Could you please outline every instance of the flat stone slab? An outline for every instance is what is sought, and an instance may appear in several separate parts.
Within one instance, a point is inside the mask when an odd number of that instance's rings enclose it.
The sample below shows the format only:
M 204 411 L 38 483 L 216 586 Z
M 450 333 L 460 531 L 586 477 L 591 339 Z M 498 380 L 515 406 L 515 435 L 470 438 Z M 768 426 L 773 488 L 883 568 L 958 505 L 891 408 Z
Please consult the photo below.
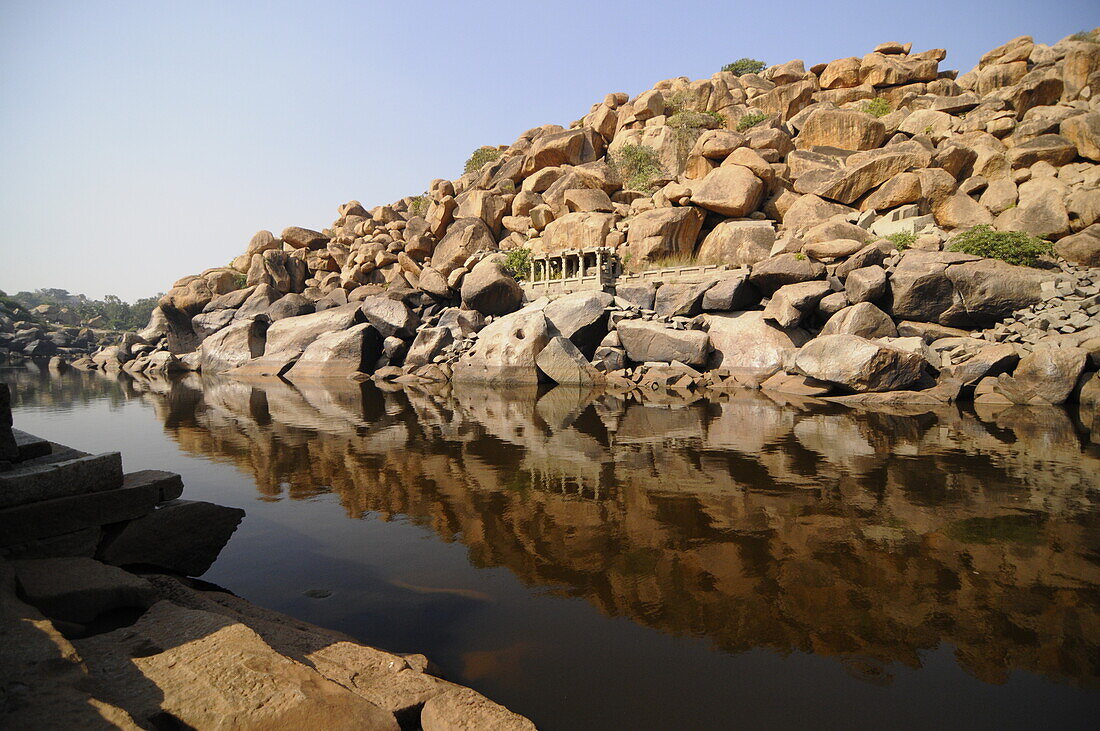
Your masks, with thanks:
M 101 549 L 99 558 L 113 565 L 151 565 L 189 576 L 198 576 L 208 570 L 245 515 L 244 510 L 201 501 L 175 500 L 159 507 L 151 513 L 130 522 Z
M 252 629 L 221 614 L 181 607 L 169 601 L 160 601 L 131 626 L 73 642 L 94 677 L 111 678 L 104 690 L 106 700 L 125 705 L 138 722 L 151 727 L 166 713 L 177 719 L 181 727 L 203 729 L 362 729 L 368 731 L 400 731 L 395 716 L 345 687 L 324 677 L 310 665 L 290 659 L 275 650 Z
M 21 462 L 28 460 L 47 456 L 52 453 L 52 448 L 51 443 L 47 440 L 17 429 L 12 429 L 13 434 L 18 450 L 18 456 L 16 461 Z
M 180 476 L 174 473 L 156 470 L 147 470 L 126 474 L 119 489 L 71 496 L 0 509 L 0 546 L 12 546 L 40 539 L 72 533 L 83 529 L 138 518 L 151 512 L 158 503 L 176 499 L 182 494 L 183 486 Z
M 157 601 L 157 594 L 153 586 L 143 579 L 119 568 L 85 557 L 55 558 L 17 560 L 11 562 L 26 600 L 50 618 L 74 622 L 89 622 L 108 610 L 133 607 L 147 608 Z
M 122 486 L 123 476 L 121 455 L 117 451 L 98 455 L 83 456 L 68 460 L 43 464 L 31 464 L 0 473 L 0 508 L 4 508 L 69 496 L 116 489 Z

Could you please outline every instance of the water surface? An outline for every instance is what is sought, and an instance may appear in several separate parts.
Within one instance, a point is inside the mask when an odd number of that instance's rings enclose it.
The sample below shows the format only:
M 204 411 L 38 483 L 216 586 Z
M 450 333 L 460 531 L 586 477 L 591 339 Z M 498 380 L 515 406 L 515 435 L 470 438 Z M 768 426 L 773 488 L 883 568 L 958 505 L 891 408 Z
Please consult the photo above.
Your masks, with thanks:
M 565 389 L 506 392 L 469 387 L 386 391 L 344 382 L 302 387 L 275 380 L 251 383 L 193 377 L 172 381 L 122 380 L 81 373 L 50 377 L 33 368 L 0 371 L 15 386 L 16 426 L 87 451 L 120 450 L 127 469 L 160 468 L 182 473 L 186 497 L 242 507 L 248 515 L 206 578 L 264 605 L 395 651 L 425 653 L 450 678 L 476 688 L 549 729 L 651 729 L 919 727 L 974 728 L 1091 727 L 1100 706 L 1100 453 L 1073 411 L 1024 407 L 873 412 L 803 401 L 779 402 L 749 391 L 718 402 L 657 397 L 645 404 Z

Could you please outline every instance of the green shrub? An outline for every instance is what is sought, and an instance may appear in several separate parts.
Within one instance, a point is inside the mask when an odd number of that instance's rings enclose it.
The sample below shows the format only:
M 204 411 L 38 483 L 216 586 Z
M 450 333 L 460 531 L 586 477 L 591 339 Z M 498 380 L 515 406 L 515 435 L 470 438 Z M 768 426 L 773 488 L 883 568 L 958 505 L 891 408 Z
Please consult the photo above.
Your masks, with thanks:
M 761 112 L 750 112 L 747 114 L 742 114 L 741 119 L 737 120 L 737 132 L 743 132 L 765 120 L 768 119 L 768 115 Z
M 952 251 L 998 259 L 1014 265 L 1035 266 L 1041 256 L 1054 254 L 1053 245 L 1049 242 L 1019 231 L 1011 232 L 995 231 L 989 224 L 982 224 L 953 237 L 948 248 Z
M 660 162 L 655 150 L 647 146 L 627 144 L 617 151 L 607 155 L 607 161 L 613 173 L 626 190 L 632 190 L 649 193 L 656 189 L 655 181 L 667 175 Z
M 530 274 L 531 264 L 530 259 L 531 249 L 519 247 L 507 251 L 504 267 L 512 276 L 518 280 L 523 280 L 528 278 Z
M 1090 31 L 1080 31 L 1071 35 L 1070 38 L 1075 41 L 1094 42 L 1098 42 L 1099 38 L 1096 30 Z
M 795 255 L 796 260 L 803 261 L 807 259 L 807 257 L 805 253 L 801 252 L 797 252 Z
M 708 129 L 720 126 L 723 122 L 723 118 L 715 112 L 706 112 L 680 111 L 668 117 L 667 122 L 668 126 L 681 129 Z
M 431 201 L 426 192 L 424 194 L 413 196 L 410 201 L 408 210 L 411 216 L 424 216 L 429 208 Z
M 862 107 L 862 111 L 879 118 L 883 117 L 889 114 L 893 111 L 889 102 L 884 97 L 876 97 L 872 99 L 864 101 Z
M 242 273 L 237 273 L 234 277 L 234 283 L 237 290 L 244 289 L 247 285 L 247 278 L 246 274 Z
M 475 172 L 481 169 L 485 164 L 499 159 L 503 153 L 497 148 L 487 146 L 483 146 L 474 151 L 466 162 L 464 168 L 464 173 L 468 173 Z
M 737 76 L 752 73 L 754 74 L 759 73 L 765 69 L 765 63 L 756 59 L 746 58 L 741 58 L 722 67 L 722 72 L 731 72 Z
M 737 131 L 744 131 L 766 120 L 768 116 L 762 112 L 751 112 L 744 115 L 738 120 Z
M 898 251 L 904 251 L 912 246 L 916 241 L 916 234 L 909 232 L 896 232 L 884 237 L 892 242 Z

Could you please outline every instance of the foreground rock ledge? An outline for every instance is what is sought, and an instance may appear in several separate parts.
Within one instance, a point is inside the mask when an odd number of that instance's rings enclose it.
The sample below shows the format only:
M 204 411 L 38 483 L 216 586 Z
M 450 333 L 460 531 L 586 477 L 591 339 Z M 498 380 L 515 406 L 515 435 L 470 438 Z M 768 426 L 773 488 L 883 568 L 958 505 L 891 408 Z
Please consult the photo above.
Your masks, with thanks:
M 426 657 L 385 652 L 359 644 L 354 639 L 251 604 L 222 589 L 186 577 L 207 571 L 244 516 L 244 511 L 203 502 L 177 500 L 183 488 L 178 475 L 151 471 L 123 475 L 119 453 L 96 458 L 12 430 L 8 387 L 0 383 L 0 442 L 8 445 L 0 472 L 18 503 L 0 507 L 0 675 L 0 728 L 379 729 L 500 729 L 522 731 L 536 728 L 531 722 L 473 691 L 429 674 Z M 62 490 L 40 488 L 62 470 Z

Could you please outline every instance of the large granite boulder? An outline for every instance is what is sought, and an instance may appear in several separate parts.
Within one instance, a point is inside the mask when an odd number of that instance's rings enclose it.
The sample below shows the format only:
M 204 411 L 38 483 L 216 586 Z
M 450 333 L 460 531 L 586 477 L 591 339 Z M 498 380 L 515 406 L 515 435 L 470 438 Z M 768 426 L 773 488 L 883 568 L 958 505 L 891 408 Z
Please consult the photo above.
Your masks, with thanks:
M 824 265 L 799 254 L 785 253 L 765 260 L 753 266 L 748 280 L 763 293 L 769 296 L 783 286 L 806 281 L 825 279 L 826 269 Z
M 538 383 L 539 373 L 536 362 L 537 356 L 550 340 L 552 328 L 541 307 L 529 307 L 497 319 L 479 332 L 476 345 L 464 354 L 455 365 L 453 372 L 453 380 L 489 383 L 500 385 Z
M 710 348 L 708 333 L 697 330 L 676 330 L 655 322 L 635 320 L 627 320 L 619 323 L 617 327 L 619 338 L 630 360 L 637 362 L 657 361 L 662 362 L 679 361 L 695 367 L 705 364 Z
M 613 295 L 600 291 L 582 291 L 560 297 L 546 305 L 544 314 L 561 335 L 569 339 L 582 352 L 589 358 L 608 331 L 608 308 L 614 300 Z
M 268 323 L 264 320 L 239 320 L 207 337 L 200 346 L 200 367 L 204 374 L 220 373 L 241 366 L 264 353 Z
M 413 337 L 419 324 L 419 317 L 403 301 L 383 295 L 372 295 L 364 299 L 359 306 L 360 311 L 367 322 L 374 326 L 383 337 L 397 336 L 404 339 Z
M 483 314 L 496 316 L 508 314 L 518 309 L 523 297 L 523 290 L 513 276 L 505 270 L 499 262 L 491 259 L 486 259 L 474 266 L 463 279 L 461 286 L 461 297 L 464 308 L 478 311 Z
M 307 378 L 349 378 L 361 373 L 370 373 L 382 354 L 382 337 L 374 326 L 368 323 L 360 323 L 349 328 L 321 334 L 305 348 L 301 355 L 284 376 L 292 381 Z
M 1016 403 L 1039 403 L 1060 404 L 1066 401 L 1073 390 L 1088 360 L 1088 352 L 1082 348 L 1038 345 L 1031 353 L 1021 358 L 1012 376 L 1000 375 L 995 390 Z
M 810 334 L 799 328 L 784 329 L 766 321 L 762 311 L 743 311 L 737 312 L 706 314 L 704 318 L 713 350 L 710 366 L 736 373 L 765 378 L 782 368 L 784 354 L 800 347 L 810 339 Z
M 467 259 L 477 252 L 496 248 L 496 241 L 486 223 L 479 218 L 461 218 L 456 220 L 447 228 L 447 232 L 435 249 L 431 258 L 431 267 L 442 274 L 447 275 L 464 264 Z
M 602 381 L 602 376 L 577 347 L 569 339 L 559 335 L 552 338 L 536 357 L 536 364 L 540 371 L 551 380 L 559 384 L 590 386 Z
M 696 258 L 703 263 L 714 263 L 740 267 L 753 265 L 769 256 L 776 237 L 773 223 L 769 221 L 739 220 L 727 220 L 719 223 L 704 239 L 700 245 Z
M 627 235 L 627 248 L 633 260 L 639 263 L 659 259 L 666 256 L 690 254 L 693 249 L 704 219 L 703 211 L 690 206 L 682 207 L 660 208 L 641 213 L 630 220 Z
M 427 327 L 420 330 L 411 344 L 405 356 L 404 365 L 408 367 L 416 367 L 430 364 L 448 346 L 454 342 L 455 338 L 452 330 L 446 327 Z
M 909 389 L 919 382 L 924 374 L 925 360 L 921 355 L 894 348 L 855 335 L 838 334 L 820 336 L 801 348 L 795 357 L 794 364 L 798 372 L 810 378 L 835 384 L 847 390 L 859 393 Z
M 826 323 L 820 332 L 820 336 L 843 334 L 856 335 L 864 338 L 897 337 L 897 329 L 892 319 L 884 312 L 870 302 L 859 302 L 835 313 Z
M 754 211 L 761 203 L 765 186 L 752 170 L 740 165 L 724 165 L 712 171 L 701 181 L 693 185 L 691 199 L 693 204 L 728 217 L 743 217 Z

